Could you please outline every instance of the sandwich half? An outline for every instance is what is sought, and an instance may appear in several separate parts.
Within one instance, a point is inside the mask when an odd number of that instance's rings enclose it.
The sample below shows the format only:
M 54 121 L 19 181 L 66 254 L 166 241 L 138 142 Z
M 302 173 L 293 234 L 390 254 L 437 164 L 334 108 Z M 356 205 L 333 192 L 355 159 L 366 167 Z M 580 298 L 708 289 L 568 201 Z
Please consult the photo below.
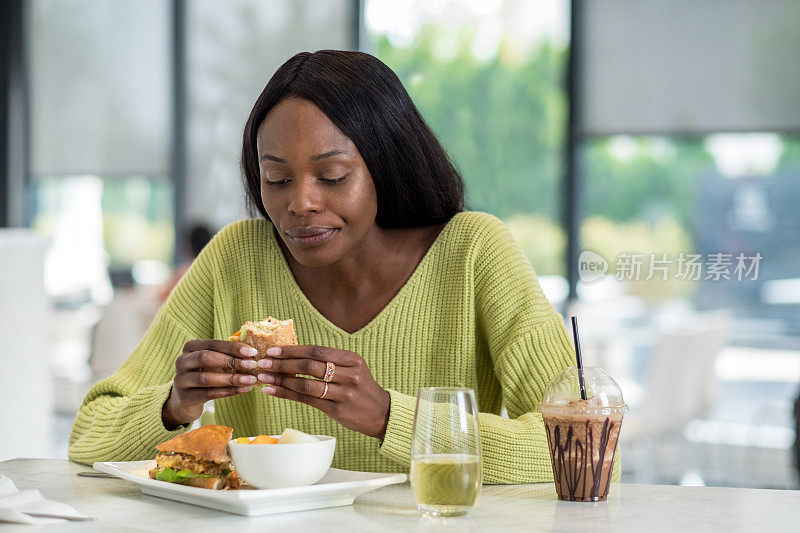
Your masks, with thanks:
M 210 489 L 239 489 L 242 482 L 234 470 L 228 451 L 228 442 L 231 438 L 232 428 L 221 425 L 209 425 L 190 431 L 157 445 L 156 467 L 149 472 L 150 478 L 159 480 Z
M 279 320 L 270 316 L 261 321 L 253 322 L 245 322 L 241 329 L 232 335 L 228 340 L 243 342 L 257 349 L 259 354 L 255 356 L 256 361 L 266 357 L 266 350 L 272 346 L 289 345 L 297 345 L 297 336 L 295 333 L 294 324 L 292 319 L 284 320 Z

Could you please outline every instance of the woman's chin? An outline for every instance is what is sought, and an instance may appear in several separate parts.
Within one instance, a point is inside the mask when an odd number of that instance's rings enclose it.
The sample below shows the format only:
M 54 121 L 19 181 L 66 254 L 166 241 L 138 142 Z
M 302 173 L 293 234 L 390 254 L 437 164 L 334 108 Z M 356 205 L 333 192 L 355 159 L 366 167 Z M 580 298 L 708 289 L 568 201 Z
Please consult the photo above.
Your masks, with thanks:
M 332 246 L 323 246 L 310 249 L 305 247 L 294 246 L 290 245 L 288 248 L 294 260 L 303 266 L 308 267 L 322 267 L 329 266 L 337 260 L 338 256 Z
M 323 239 L 294 239 L 286 235 L 282 235 L 283 244 L 295 261 L 303 266 L 310 267 L 322 267 L 330 265 L 339 259 L 341 254 L 341 246 L 338 229 L 331 235 Z

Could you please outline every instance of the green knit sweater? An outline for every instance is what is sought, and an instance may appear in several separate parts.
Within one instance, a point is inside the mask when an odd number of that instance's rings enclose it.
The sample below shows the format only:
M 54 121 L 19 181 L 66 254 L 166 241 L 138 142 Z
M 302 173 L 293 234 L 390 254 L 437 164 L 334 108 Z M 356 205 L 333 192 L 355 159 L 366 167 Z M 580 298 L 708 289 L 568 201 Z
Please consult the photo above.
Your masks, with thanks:
M 215 401 L 216 421 L 234 428 L 234 436 L 281 433 L 285 426 L 338 438 L 333 467 L 365 471 L 408 472 L 410 460 L 410 445 L 416 391 L 425 386 L 460 386 L 474 388 L 477 396 L 485 483 L 517 483 L 553 480 L 543 421 L 536 408 L 550 379 L 572 363 L 572 348 L 562 320 L 541 291 L 534 270 L 504 224 L 492 215 L 467 211 L 455 215 L 438 236 L 406 284 L 372 322 L 351 335 L 334 325 L 313 307 L 297 285 L 280 248 L 272 224 L 264 220 L 243 220 L 227 226 L 209 243 L 169 297 L 133 354 L 113 375 L 93 386 L 80 408 L 70 436 L 69 458 L 81 462 L 153 459 L 155 445 L 187 429 L 167 430 L 162 424 L 161 409 L 170 391 L 175 361 L 187 340 L 198 338 L 225 339 L 246 321 L 271 316 L 294 319 L 300 344 L 315 344 L 353 351 L 364 357 L 377 383 L 389 391 L 392 400 L 384 442 L 344 428 L 310 406 L 264 395 L 258 386 L 248 393 Z M 498 416 L 504 403 L 510 419 Z

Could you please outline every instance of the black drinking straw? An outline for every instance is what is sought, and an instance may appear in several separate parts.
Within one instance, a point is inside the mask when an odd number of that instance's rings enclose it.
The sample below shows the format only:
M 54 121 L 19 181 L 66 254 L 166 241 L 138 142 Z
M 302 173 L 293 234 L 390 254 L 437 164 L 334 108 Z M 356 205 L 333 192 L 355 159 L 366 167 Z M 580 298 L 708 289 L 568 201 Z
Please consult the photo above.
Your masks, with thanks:
M 578 332 L 577 319 L 576 315 L 571 317 L 575 351 L 576 355 L 580 392 L 582 400 L 587 400 L 586 390 L 585 386 L 583 368 Z

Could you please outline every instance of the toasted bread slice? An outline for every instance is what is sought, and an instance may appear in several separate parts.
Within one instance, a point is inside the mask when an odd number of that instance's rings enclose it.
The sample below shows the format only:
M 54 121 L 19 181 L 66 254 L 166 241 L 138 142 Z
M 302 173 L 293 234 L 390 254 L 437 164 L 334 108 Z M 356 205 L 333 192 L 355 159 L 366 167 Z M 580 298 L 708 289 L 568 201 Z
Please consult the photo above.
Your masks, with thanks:
M 227 446 L 233 431 L 230 427 L 219 425 L 208 425 L 189 431 L 156 446 L 157 451 L 164 453 L 182 453 L 191 455 L 204 460 L 219 463 L 230 461 Z

